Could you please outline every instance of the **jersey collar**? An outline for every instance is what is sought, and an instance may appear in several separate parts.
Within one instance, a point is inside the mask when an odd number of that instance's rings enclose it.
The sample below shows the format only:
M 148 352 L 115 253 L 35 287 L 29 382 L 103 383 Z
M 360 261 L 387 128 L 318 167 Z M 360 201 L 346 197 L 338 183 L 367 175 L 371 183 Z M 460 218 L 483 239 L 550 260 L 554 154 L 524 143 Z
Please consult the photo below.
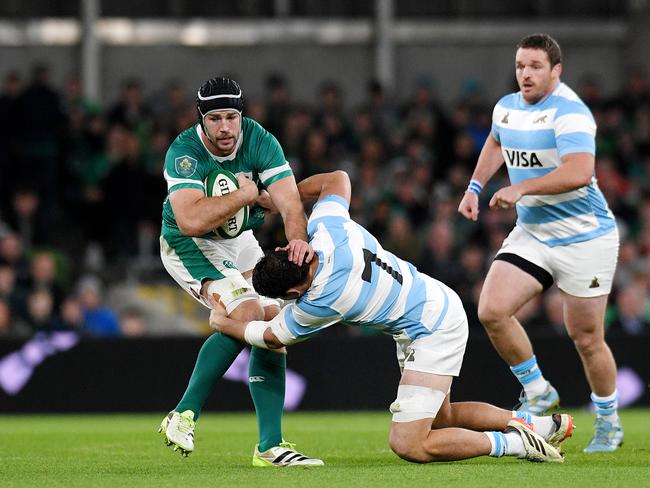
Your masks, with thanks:
M 548 95 L 541 99 L 537 102 L 533 104 L 530 104 L 524 100 L 523 95 L 520 90 L 519 92 L 522 102 L 525 107 L 536 107 L 540 106 L 546 102 L 550 97 L 556 95 L 564 83 L 562 82 L 558 78 L 558 82 L 555 88 Z

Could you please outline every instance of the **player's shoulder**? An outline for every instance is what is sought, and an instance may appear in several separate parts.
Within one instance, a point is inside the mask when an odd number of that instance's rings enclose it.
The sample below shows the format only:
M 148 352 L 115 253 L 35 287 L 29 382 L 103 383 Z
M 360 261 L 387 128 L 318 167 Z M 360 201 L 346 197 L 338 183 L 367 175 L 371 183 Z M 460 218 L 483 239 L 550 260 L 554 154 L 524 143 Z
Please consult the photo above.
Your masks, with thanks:
M 495 105 L 495 111 L 497 108 L 502 109 L 515 109 L 519 108 L 520 104 L 520 92 L 514 92 L 505 95 L 500 98 Z
M 593 118 L 590 110 L 574 90 L 564 83 L 560 83 L 559 85 L 552 95 L 552 105 L 556 108 L 555 117 L 556 119 L 561 116 L 569 114 L 580 114 Z
M 344 223 L 350 219 L 349 208 L 349 203 L 346 199 L 339 195 L 331 194 L 320 198 L 313 206 L 310 216 L 308 220 L 308 224 L 319 222 L 323 222 L 329 225 L 335 225 Z
M 270 134 L 260 123 L 253 119 L 244 116 L 242 119 L 242 131 L 244 135 L 245 140 L 250 139 L 252 140 L 259 137 L 264 137 L 270 135 Z
M 167 156 L 179 157 L 183 153 L 196 158 L 203 156 L 206 152 L 197 132 L 197 126 L 193 125 L 180 133 L 172 142 L 167 151 Z
M 192 126 L 179 134 L 171 144 L 167 151 L 165 159 L 165 172 L 172 177 L 193 178 L 191 179 L 204 178 L 213 166 L 212 160 L 202 143 L 197 132 L 197 126 Z
M 258 154 L 260 150 L 263 152 L 268 151 L 272 151 L 280 149 L 279 141 L 258 122 L 253 119 L 246 117 L 242 117 L 242 130 L 243 138 L 242 145 L 245 153 Z

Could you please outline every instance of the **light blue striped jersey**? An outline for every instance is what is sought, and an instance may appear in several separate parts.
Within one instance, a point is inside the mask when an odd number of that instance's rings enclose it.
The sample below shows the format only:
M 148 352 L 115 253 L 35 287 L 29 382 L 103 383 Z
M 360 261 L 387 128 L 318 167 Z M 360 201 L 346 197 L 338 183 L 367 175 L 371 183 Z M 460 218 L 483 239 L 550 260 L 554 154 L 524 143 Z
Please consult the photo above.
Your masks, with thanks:
M 308 221 L 308 231 L 310 242 L 319 260 L 319 265 L 312 284 L 305 294 L 293 303 L 285 307 L 271 322 L 271 328 L 280 341 L 286 344 L 297 342 L 331 325 L 341 322 L 354 326 L 370 327 L 395 335 L 405 334 L 412 339 L 431 334 L 435 331 L 446 316 L 449 302 L 449 296 L 440 282 L 419 272 L 413 265 L 384 250 L 375 237 L 360 225 L 350 219 L 347 202 L 339 196 L 330 195 L 318 200 Z
M 528 104 L 519 92 L 506 95 L 496 105 L 493 112 L 492 135 L 500 144 L 511 182 L 515 184 L 525 180 L 542 176 L 554 170 L 562 164 L 561 158 L 570 153 L 583 152 L 595 154 L 596 124 L 590 111 L 573 90 L 563 83 L 559 83 L 551 95 L 535 104 Z M 526 195 L 515 205 L 518 217 L 517 224 L 537 239 L 551 247 L 590 240 L 614 230 L 616 222 L 593 176 L 590 185 L 568 192 L 552 195 Z

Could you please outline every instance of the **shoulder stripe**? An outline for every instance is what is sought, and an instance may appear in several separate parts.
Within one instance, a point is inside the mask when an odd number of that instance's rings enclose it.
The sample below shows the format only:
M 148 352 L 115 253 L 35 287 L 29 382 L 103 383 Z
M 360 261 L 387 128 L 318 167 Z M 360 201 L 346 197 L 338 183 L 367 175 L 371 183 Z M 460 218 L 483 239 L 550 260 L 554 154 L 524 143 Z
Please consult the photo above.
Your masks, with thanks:
M 323 197 L 318 200 L 312 207 L 312 211 L 316 209 L 321 205 L 330 202 L 335 202 L 341 205 L 345 210 L 349 210 L 349 202 L 339 195 L 331 194 Z
M 584 132 L 575 132 L 571 133 L 565 134 L 557 137 L 557 144 L 558 152 L 561 157 L 571 153 L 584 152 L 596 155 L 595 154 L 595 140 L 594 135 Z
M 262 180 L 263 185 L 268 188 L 270 186 L 274 183 L 288 177 L 293 175 L 292 171 L 290 170 L 286 170 L 276 175 L 265 180 Z
M 168 189 L 175 185 L 182 184 L 189 184 L 198 185 L 202 188 L 204 188 L 204 184 L 203 181 L 197 179 L 181 178 L 177 178 L 170 176 L 166 169 L 164 172 L 164 177 L 168 185 Z
M 593 119 L 583 114 L 572 113 L 557 117 L 555 120 L 555 134 L 558 136 L 568 133 L 579 132 L 584 132 L 595 136 L 596 132 L 596 125 Z
M 283 317 L 287 328 L 291 335 L 300 340 L 302 340 L 311 335 L 326 327 L 326 325 L 318 326 L 306 326 L 299 323 L 296 319 L 293 312 L 294 308 L 290 306 L 286 310 Z
M 340 216 L 324 216 L 313 218 L 314 214 L 308 219 L 307 232 L 310 239 L 313 238 L 317 231 L 321 231 L 330 233 L 335 227 L 342 229 L 344 224 L 350 219 Z M 339 235 L 337 232 L 337 238 Z M 338 246 L 338 243 L 334 244 Z
M 556 99 L 557 107 L 556 118 L 569 114 L 579 114 L 583 115 L 592 120 L 593 120 L 593 116 L 591 112 L 587 106 L 580 100 L 569 100 L 565 98 L 561 97 L 555 97 Z
M 265 180 L 277 175 L 285 171 L 291 171 L 291 168 L 288 162 L 285 161 L 285 163 L 279 166 L 274 167 L 261 172 L 260 177 L 261 180 Z
M 296 307 L 303 313 L 306 320 L 300 322 L 314 324 L 325 319 L 338 315 L 336 311 L 327 306 L 321 305 L 315 305 L 306 300 L 299 300 L 296 303 Z

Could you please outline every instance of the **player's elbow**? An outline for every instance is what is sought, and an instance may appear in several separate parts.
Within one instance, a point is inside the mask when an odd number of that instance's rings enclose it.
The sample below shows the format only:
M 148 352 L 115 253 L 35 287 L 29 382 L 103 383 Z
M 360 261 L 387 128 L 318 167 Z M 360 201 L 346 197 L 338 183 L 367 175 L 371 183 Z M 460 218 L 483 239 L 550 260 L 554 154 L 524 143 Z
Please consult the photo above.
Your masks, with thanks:
M 208 231 L 200 226 L 198 222 L 194 222 L 189 219 L 183 219 L 185 220 L 178 219 L 177 224 L 181 233 L 185 236 L 190 237 L 199 237 L 203 235 L 208 232 Z
M 328 174 L 328 178 L 321 191 L 321 195 L 326 194 L 336 194 L 342 196 L 349 202 L 351 195 L 351 182 L 347 173 L 342 170 L 337 170 Z
M 569 184 L 569 189 L 566 191 L 570 191 L 579 189 L 589 185 L 592 181 L 592 173 L 587 174 L 579 173 L 574 175 L 568 180 Z
M 350 186 L 351 184 L 349 176 L 347 172 L 343 170 L 337 170 L 331 173 L 331 175 L 332 179 L 336 181 L 337 183 L 345 185 Z
M 593 173 L 591 172 L 584 172 L 584 173 L 580 175 L 577 182 L 579 186 L 577 187 L 581 188 L 588 185 L 592 182 L 593 177 Z

